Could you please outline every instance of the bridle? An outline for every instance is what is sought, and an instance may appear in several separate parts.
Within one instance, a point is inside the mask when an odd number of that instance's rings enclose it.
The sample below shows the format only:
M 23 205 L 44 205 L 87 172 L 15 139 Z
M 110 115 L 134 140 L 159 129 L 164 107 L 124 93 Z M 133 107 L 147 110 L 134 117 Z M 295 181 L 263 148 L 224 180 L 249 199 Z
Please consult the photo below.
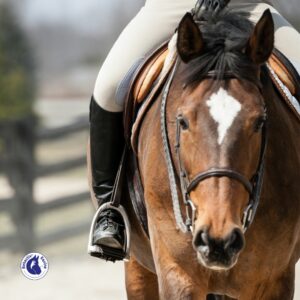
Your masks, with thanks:
M 267 142 L 267 134 L 266 121 L 264 121 L 261 131 L 261 145 L 259 159 L 257 169 L 250 180 L 238 171 L 226 168 L 213 167 L 205 171 L 198 173 L 194 178 L 190 179 L 189 178 L 181 158 L 181 144 L 180 140 L 182 127 L 183 116 L 179 114 L 176 118 L 176 141 L 175 148 L 177 163 L 179 171 L 179 175 L 176 174 L 174 164 L 172 158 L 168 134 L 166 116 L 167 99 L 170 89 L 178 64 L 178 59 L 164 86 L 162 95 L 161 112 L 161 130 L 164 150 L 167 167 L 173 206 L 174 215 L 178 228 L 185 233 L 193 230 L 196 212 L 196 208 L 191 199 L 190 194 L 196 187 L 200 183 L 211 177 L 227 177 L 237 181 L 243 185 L 249 194 L 249 202 L 243 213 L 242 224 L 245 232 L 252 223 L 254 219 L 259 203 L 263 180 L 265 155 Z M 184 221 L 181 209 L 180 200 L 176 181 L 179 176 L 181 197 L 186 210 L 186 218 Z M 206 77 L 211 78 L 219 78 L 218 72 L 213 70 L 208 73 Z M 232 73 L 227 71 L 221 78 L 235 78 Z

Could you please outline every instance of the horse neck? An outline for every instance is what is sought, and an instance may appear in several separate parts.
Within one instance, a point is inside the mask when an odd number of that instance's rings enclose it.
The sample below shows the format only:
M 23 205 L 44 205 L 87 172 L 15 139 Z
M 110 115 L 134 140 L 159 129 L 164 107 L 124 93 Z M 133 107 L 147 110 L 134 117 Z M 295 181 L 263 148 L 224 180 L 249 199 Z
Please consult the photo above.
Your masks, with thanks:
M 138 147 L 138 162 L 142 180 L 145 191 L 147 194 L 147 189 L 154 189 L 156 194 L 164 199 L 171 198 L 169 187 L 167 168 L 164 155 L 163 142 L 162 142 L 160 121 L 161 109 L 161 104 L 162 94 L 160 94 L 145 116 L 140 129 Z M 174 116 L 177 108 L 180 104 L 176 96 L 179 92 L 180 80 L 177 73 L 174 78 L 168 98 L 167 107 L 167 118 L 168 134 L 170 142 L 170 147 L 172 152 L 172 156 L 175 157 L 174 147 L 171 146 L 175 144 L 175 120 L 171 120 L 170 116 Z M 168 208 L 172 213 L 172 205 Z M 166 202 L 171 204 L 171 200 Z
M 277 203 L 280 206 L 282 206 L 282 201 L 292 201 L 300 198 L 298 195 L 300 191 L 296 182 L 299 178 L 300 160 L 300 141 L 299 137 L 300 131 L 300 124 L 296 117 L 278 95 L 269 81 L 264 87 L 265 99 L 266 99 L 268 119 L 268 126 L 267 128 L 268 136 L 266 156 L 266 167 L 264 179 L 265 184 L 269 193 L 274 195 L 271 200 L 273 205 Z M 279 202 L 275 202 L 277 198 Z

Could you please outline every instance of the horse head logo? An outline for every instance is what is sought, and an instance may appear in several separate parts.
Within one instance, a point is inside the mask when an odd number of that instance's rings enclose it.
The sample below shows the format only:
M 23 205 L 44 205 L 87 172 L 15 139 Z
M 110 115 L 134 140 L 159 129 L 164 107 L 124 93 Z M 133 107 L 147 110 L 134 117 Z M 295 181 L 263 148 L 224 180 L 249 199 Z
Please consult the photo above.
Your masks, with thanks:
M 29 260 L 28 261 L 26 265 L 26 268 L 29 273 L 33 275 L 37 275 L 41 274 L 42 271 L 39 265 L 39 257 L 40 256 L 36 255 Z

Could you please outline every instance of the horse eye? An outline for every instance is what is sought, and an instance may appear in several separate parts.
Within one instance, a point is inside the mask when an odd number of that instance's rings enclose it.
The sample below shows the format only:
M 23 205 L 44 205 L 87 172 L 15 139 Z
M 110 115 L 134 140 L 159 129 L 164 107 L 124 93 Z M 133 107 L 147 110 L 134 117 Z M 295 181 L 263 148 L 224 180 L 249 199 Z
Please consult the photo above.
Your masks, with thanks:
M 183 130 L 187 130 L 189 127 L 189 123 L 187 119 L 181 115 L 180 115 L 176 118 L 178 118 L 178 121 L 182 129 Z
M 257 118 L 254 124 L 254 131 L 257 132 L 261 130 L 266 120 L 266 116 L 261 116 Z

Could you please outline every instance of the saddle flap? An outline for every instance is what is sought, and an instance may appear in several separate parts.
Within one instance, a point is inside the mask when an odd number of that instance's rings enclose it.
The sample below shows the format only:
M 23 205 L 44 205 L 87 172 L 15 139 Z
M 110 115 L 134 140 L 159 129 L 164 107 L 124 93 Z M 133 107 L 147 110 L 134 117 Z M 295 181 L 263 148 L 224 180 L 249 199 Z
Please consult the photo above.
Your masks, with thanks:
M 139 77 L 134 87 L 134 91 L 133 92 L 134 98 L 137 103 L 141 103 L 145 98 L 149 92 L 155 81 L 157 79 L 163 68 L 165 60 L 168 54 L 168 48 L 163 48 L 162 51 L 150 58 L 150 59 L 146 64 L 145 68 L 144 69 L 139 76 Z
M 274 53 L 273 53 L 269 59 L 269 61 L 268 62 L 271 67 L 279 78 L 289 90 L 290 91 L 292 95 L 296 95 L 296 84 L 290 73 L 287 69 L 285 65 L 278 59 Z
M 138 98 L 140 103 L 149 91 L 149 84 L 144 84 L 145 79 L 151 69 L 152 79 L 147 79 L 146 81 L 151 83 L 152 85 L 159 74 L 161 70 L 161 59 L 157 61 L 157 59 L 160 55 L 166 51 L 167 47 L 167 42 L 164 42 L 163 44 L 141 60 L 139 65 L 135 67 L 135 71 L 131 74 L 129 82 L 127 85 L 127 92 L 125 96 L 124 113 L 124 117 L 123 121 L 124 125 L 124 133 L 126 142 L 130 145 L 131 129 L 137 112 L 137 108 L 139 104 L 137 100 Z M 160 69 L 160 71 L 155 71 L 156 68 Z

